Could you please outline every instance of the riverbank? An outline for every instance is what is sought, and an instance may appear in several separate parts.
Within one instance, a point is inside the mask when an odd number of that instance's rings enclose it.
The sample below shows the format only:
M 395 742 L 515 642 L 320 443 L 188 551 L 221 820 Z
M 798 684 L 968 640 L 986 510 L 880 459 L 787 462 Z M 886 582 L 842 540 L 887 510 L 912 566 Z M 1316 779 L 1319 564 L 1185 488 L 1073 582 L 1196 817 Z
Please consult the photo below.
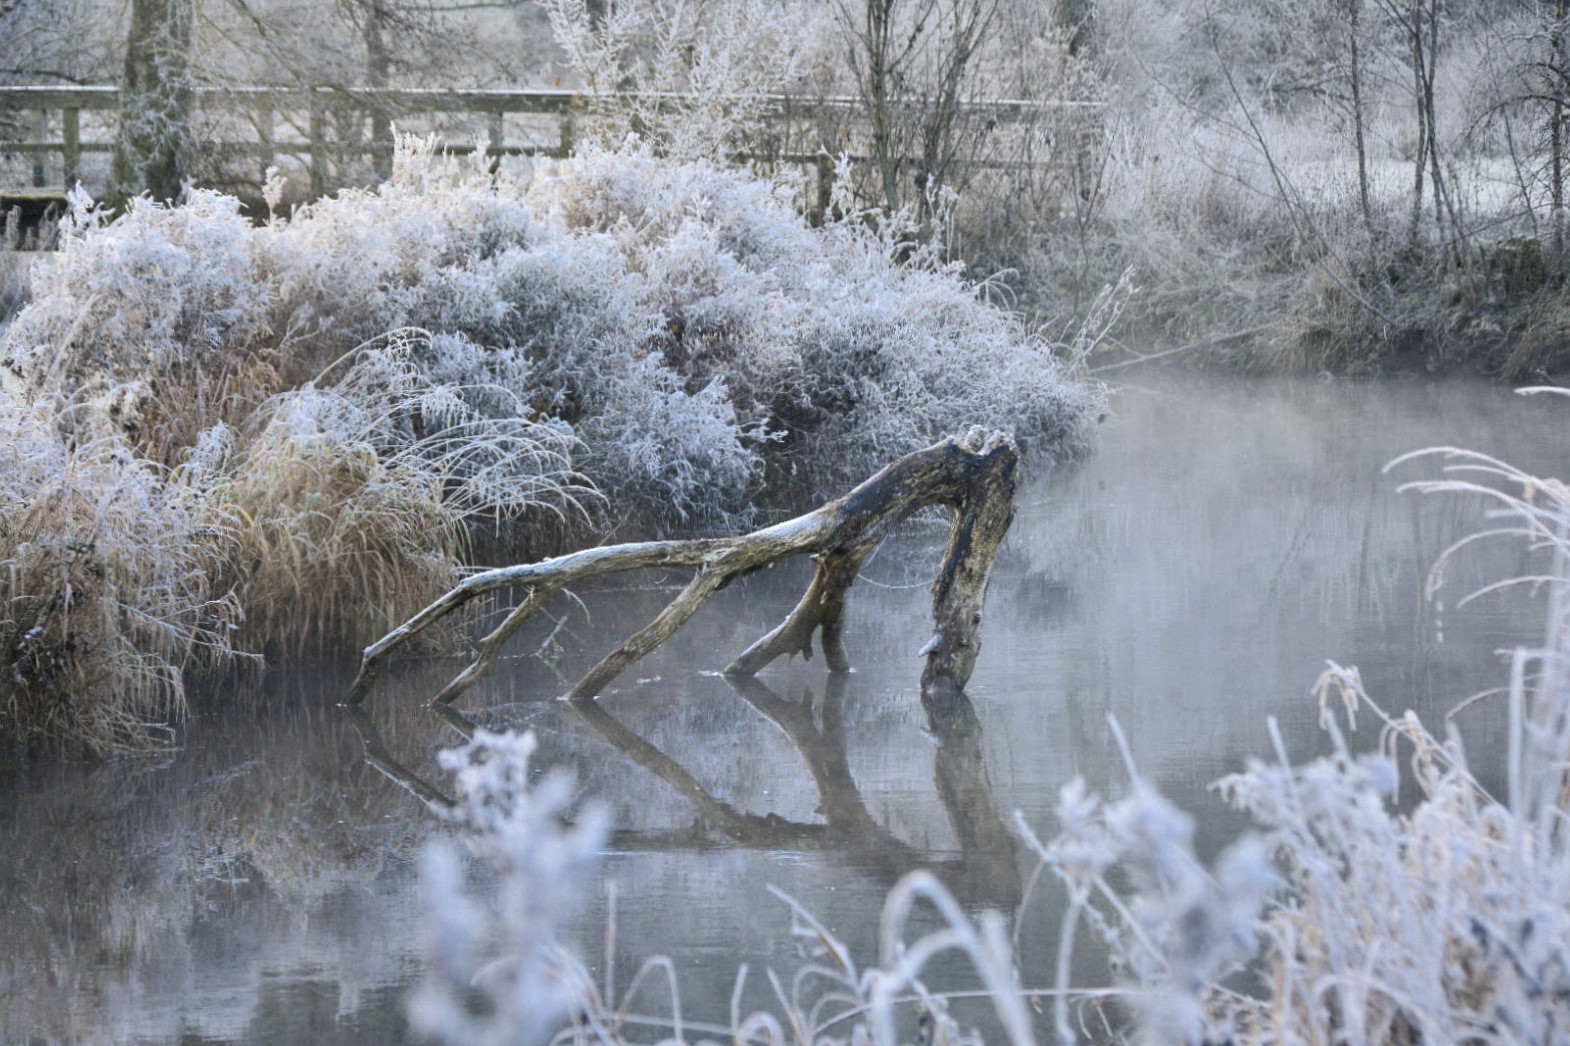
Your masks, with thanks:
M 445 590 L 480 548 L 507 563 L 619 538 L 720 533 L 836 496 L 889 461 L 972 424 L 1007 423 L 1030 462 L 1042 465 L 1083 454 L 1103 402 L 1098 385 L 1084 378 L 1073 348 L 1042 339 L 936 259 L 911 258 L 855 220 L 812 229 L 772 184 L 709 164 L 595 151 L 521 178 L 411 147 L 400 151 L 393 180 L 373 191 L 347 191 L 260 226 L 245 220 L 234 198 L 197 190 L 172 208 L 140 201 L 111 221 L 80 202 L 63 228 L 61 249 L 31 269 L 31 299 L 6 330 L 0 358 L 14 389 L 0 401 L 0 573 L 1 734 L 66 740 L 97 753 L 144 745 L 185 708 L 186 675 L 251 661 L 362 647 Z
M 1090 364 L 1109 373 L 1147 367 L 1256 374 L 1318 373 L 1347 377 L 1411 375 L 1468 376 L 1515 384 L 1563 381 L 1570 373 L 1570 277 L 1549 264 L 1545 247 L 1535 238 L 1513 237 L 1474 248 L 1468 265 L 1442 265 L 1435 260 L 1387 264 L 1377 280 L 1364 271 L 1339 274 L 1319 263 L 1250 279 L 1246 298 L 1233 283 L 1219 282 L 1187 301 L 1163 295 L 1161 287 L 1144 287 L 1155 303 L 1130 302 L 1125 323 Z

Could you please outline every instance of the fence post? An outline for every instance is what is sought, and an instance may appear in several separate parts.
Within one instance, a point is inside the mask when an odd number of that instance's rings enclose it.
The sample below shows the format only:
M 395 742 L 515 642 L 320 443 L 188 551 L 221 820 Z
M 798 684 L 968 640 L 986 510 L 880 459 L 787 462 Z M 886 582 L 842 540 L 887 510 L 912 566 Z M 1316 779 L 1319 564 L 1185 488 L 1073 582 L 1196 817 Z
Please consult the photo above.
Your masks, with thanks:
M 34 111 L 34 139 L 39 144 L 47 144 L 48 136 L 48 115 L 46 110 L 41 108 Z M 38 158 L 34 160 L 32 172 L 32 185 L 36 188 L 45 187 L 47 179 L 46 153 L 40 152 Z
M 80 130 L 80 109 L 74 107 L 62 109 L 63 167 L 63 183 L 68 192 L 79 179 L 81 151 Z
M 810 223 L 815 227 L 822 227 L 828 219 L 833 191 L 835 168 L 834 161 L 825 148 L 821 148 L 814 164 L 816 178 L 815 197 L 809 216 Z
M 488 134 L 488 169 L 493 174 L 499 171 L 504 141 L 504 113 L 500 111 L 489 113 L 487 122 Z
M 259 151 L 262 167 L 262 180 L 265 184 L 268 169 L 275 165 L 274 139 L 275 135 L 275 109 L 270 95 L 262 95 L 255 112 L 255 116 L 259 145 Z
M 310 182 L 310 195 L 314 199 L 325 195 L 328 175 L 327 164 L 326 119 L 321 90 L 313 88 L 309 90 Z
M 564 159 L 570 158 L 573 151 L 574 143 L 573 115 L 570 108 L 561 118 L 559 129 L 559 158 Z

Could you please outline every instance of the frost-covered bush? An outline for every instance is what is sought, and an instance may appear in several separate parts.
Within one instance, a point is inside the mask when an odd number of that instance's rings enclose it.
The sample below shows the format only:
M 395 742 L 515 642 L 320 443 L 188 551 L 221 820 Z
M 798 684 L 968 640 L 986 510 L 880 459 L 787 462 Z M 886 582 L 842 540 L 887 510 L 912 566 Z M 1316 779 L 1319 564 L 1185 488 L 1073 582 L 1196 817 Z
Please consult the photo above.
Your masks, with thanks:
M 620 517 L 655 528 L 733 524 L 766 475 L 793 477 L 798 489 L 763 488 L 777 499 L 834 493 L 891 457 L 974 421 L 1011 426 L 1021 443 L 1049 458 L 1080 450 L 1097 398 L 1046 343 L 986 301 L 953 268 L 895 261 L 897 251 L 855 221 L 810 229 L 787 193 L 745 174 L 638 153 L 591 151 L 523 178 L 491 172 L 488 162 L 439 159 L 406 144 L 392 181 L 374 191 L 347 191 L 255 229 L 243 222 L 232 199 L 199 191 L 177 208 L 141 203 L 107 226 L 78 205 L 61 254 L 37 277 L 34 302 L 14 321 L 1 354 L 35 399 L 98 403 L 144 451 L 172 466 L 202 431 L 219 421 L 243 433 L 254 410 L 270 396 L 297 388 L 356 346 L 399 327 L 422 327 L 440 348 L 419 358 L 432 380 L 503 389 L 526 421 L 553 419 L 571 426 L 584 442 L 582 459 Z
M 195 663 L 226 660 L 239 607 L 214 581 L 203 547 L 210 520 L 199 495 L 182 485 L 166 483 L 156 468 L 135 457 L 117 432 L 68 442 L 50 412 L 16 406 L 0 393 L 0 732 L 63 739 L 99 752 L 141 744 L 149 727 L 158 728 L 184 709 L 183 669 Z
M 224 575 L 246 608 L 248 641 L 296 646 L 371 641 L 449 588 L 465 544 L 466 522 L 478 516 L 507 517 L 538 510 L 580 516 L 594 496 L 569 468 L 576 442 L 568 428 L 548 421 L 531 421 L 505 388 L 438 380 L 472 348 L 451 336 L 440 343 L 422 331 L 403 330 L 360 348 L 316 381 L 270 399 L 252 415 L 250 436 L 239 442 L 221 422 L 211 428 L 180 474 L 207 488 L 215 510 L 225 512 L 234 554 Z
M 534 182 L 530 191 L 571 230 L 610 238 L 641 280 L 649 313 L 648 342 L 694 391 L 723 376 L 740 426 L 773 436 L 756 450 L 776 487 L 788 475 L 816 495 L 833 492 L 889 459 L 978 418 L 1011 426 L 1022 444 L 1047 459 L 1080 451 L 1099 400 L 1050 344 L 1028 333 L 1012 315 L 983 301 L 955 268 L 896 261 L 900 251 L 853 222 L 810 229 L 780 191 L 748 177 L 700 163 L 675 166 L 649 156 L 589 152 Z
M 74 196 L 56 255 L 32 268 L 33 298 L 7 329 L 0 359 L 38 397 L 57 406 L 86 405 L 107 413 L 143 453 L 169 464 L 223 408 L 221 400 L 266 384 L 255 357 L 269 328 L 272 288 L 263 277 L 256 247 L 261 233 L 240 215 L 237 200 L 214 193 L 194 190 L 181 207 L 166 208 L 139 199 L 109 228 L 84 194 Z

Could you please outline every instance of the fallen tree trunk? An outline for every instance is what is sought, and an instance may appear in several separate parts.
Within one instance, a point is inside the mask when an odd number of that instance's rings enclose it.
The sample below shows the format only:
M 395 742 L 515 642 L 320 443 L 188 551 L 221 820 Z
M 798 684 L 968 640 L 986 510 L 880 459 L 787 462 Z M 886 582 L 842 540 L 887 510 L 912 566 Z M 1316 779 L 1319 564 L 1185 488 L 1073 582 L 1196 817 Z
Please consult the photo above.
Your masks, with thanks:
M 710 596 L 736 577 L 796 555 L 814 554 L 818 567 L 805 595 L 782 623 L 747 649 L 726 670 L 727 675 L 753 675 L 782 654 L 811 655 L 813 633 L 818 632 L 827 667 L 836 672 L 850 668 L 841 638 L 845 597 L 864 559 L 898 524 L 923 507 L 946 505 L 955 511 L 955 520 L 933 588 L 934 634 L 924 648 L 923 692 L 958 691 L 969 681 L 980 646 L 979 630 L 986 587 L 997 550 L 1011 520 L 1018 451 L 1010 437 L 978 427 L 893 462 L 841 498 L 803 516 L 738 537 L 644 542 L 587 549 L 536 563 L 477 572 L 365 650 L 359 673 L 345 700 L 358 706 L 374 687 L 389 658 L 401 645 L 480 595 L 514 586 L 527 593 L 497 628 L 478 642 L 474 660 L 432 699 L 433 703 L 449 703 L 490 670 L 504 642 L 554 595 L 571 584 L 612 572 L 675 566 L 697 567 L 692 580 L 655 618 L 590 669 L 565 696 L 571 700 L 591 700 L 624 671 L 674 634 Z

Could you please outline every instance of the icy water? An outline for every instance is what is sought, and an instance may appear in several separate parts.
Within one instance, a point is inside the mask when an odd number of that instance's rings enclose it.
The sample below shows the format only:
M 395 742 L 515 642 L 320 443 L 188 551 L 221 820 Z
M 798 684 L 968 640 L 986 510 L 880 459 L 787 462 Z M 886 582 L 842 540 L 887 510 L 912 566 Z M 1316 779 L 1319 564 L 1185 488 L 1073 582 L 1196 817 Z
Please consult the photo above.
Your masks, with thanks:
M 574 767 L 584 793 L 609 803 L 619 830 L 572 935 L 590 968 L 624 986 L 643 958 L 663 953 L 676 965 L 687 1019 L 725 1020 L 739 963 L 751 965 L 747 1005 L 767 1003 L 765 967 L 788 979 L 798 962 L 779 888 L 797 899 L 871 962 L 882 896 L 909 869 L 931 868 L 973 909 L 1000 907 L 1019 928 L 1024 982 L 1049 984 L 1058 913 L 1051 890 L 1019 904 L 1032 864 L 1008 831 L 1014 810 L 1047 835 L 1057 790 L 1075 774 L 1112 796 L 1125 784 L 1106 719 L 1116 715 L 1144 772 L 1198 818 L 1201 847 L 1212 852 L 1241 828 L 1205 786 L 1268 749 L 1267 717 L 1277 717 L 1294 759 L 1324 750 L 1308 689 L 1328 658 L 1360 666 L 1370 691 L 1395 713 L 1413 706 L 1432 723 L 1459 701 L 1504 679 L 1497 650 L 1532 636 L 1539 609 L 1527 595 L 1454 605 L 1470 587 L 1526 563 L 1507 547 L 1465 554 L 1432 601 L 1421 592 L 1429 566 L 1451 540 L 1482 522 L 1475 502 L 1396 493 L 1398 479 L 1436 476 L 1437 461 L 1380 474 L 1390 457 L 1429 444 L 1483 449 L 1545 474 L 1566 474 L 1570 404 L 1470 384 L 1274 382 L 1138 387 L 1122 391 L 1088 464 L 1028 486 L 993 581 L 982 659 L 966 703 L 930 720 L 916 695 L 929 577 L 944 535 L 917 525 L 868 563 L 850 606 L 847 642 L 858 671 L 831 682 L 816 661 L 768 670 L 755 687 L 735 689 L 712 673 L 789 609 L 807 572 L 786 567 L 729 589 L 587 716 L 550 699 L 570 676 L 657 609 L 681 579 L 646 575 L 559 609 L 553 661 L 535 657 L 548 621 L 462 705 L 478 723 L 535 728 L 543 762 Z M 35 770 L 0 785 L 0 1043 L 392 1043 L 407 1040 L 401 1000 L 422 969 L 415 858 L 432 825 L 423 805 L 364 761 L 365 735 L 403 771 L 444 787 L 431 755 L 458 735 L 418 704 L 457 664 L 405 668 L 376 698 L 358 727 L 334 707 L 349 665 L 282 672 L 266 705 L 208 698 L 175 752 L 156 759 Z M 1485 699 L 1456 717 L 1486 781 L 1494 779 L 1503 708 Z M 665 992 L 651 990 L 634 1009 L 667 1012 Z M 963 969 L 943 969 L 940 987 L 971 987 Z M 607 959 L 606 912 L 615 908 L 614 953 Z

